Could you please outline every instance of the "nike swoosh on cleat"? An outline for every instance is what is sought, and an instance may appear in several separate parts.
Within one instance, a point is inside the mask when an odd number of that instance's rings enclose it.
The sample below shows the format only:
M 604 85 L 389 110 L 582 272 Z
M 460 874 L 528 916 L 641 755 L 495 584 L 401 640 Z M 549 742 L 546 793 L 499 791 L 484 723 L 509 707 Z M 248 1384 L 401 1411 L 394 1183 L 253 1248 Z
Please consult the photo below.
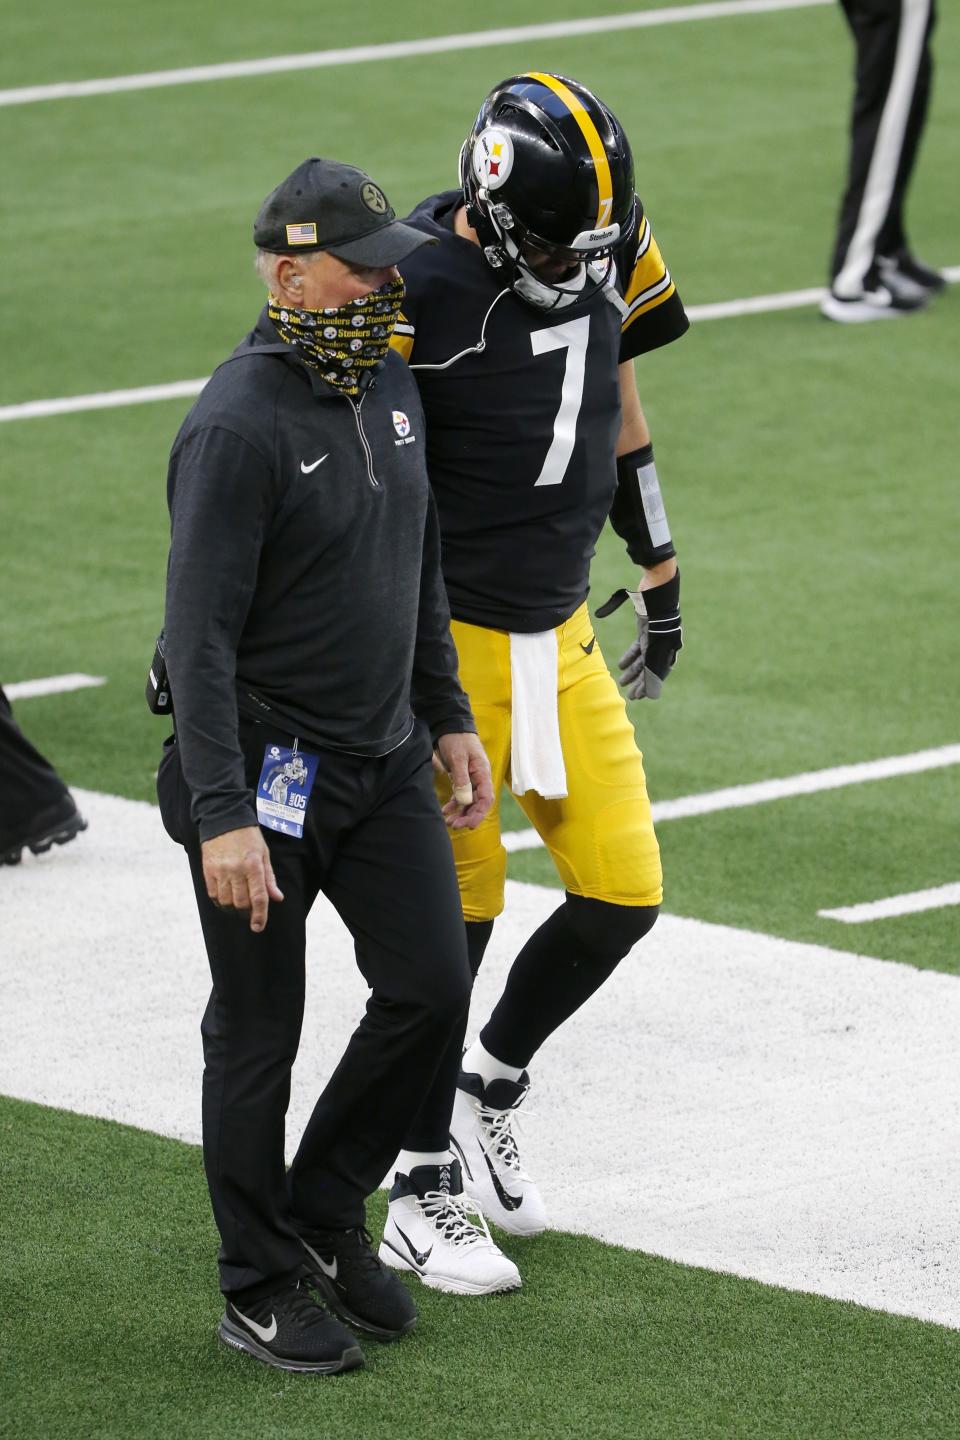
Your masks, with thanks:
M 523 1202 L 523 1196 L 514 1196 L 505 1190 L 488 1155 L 481 1147 L 481 1152 L 485 1161 L 498 1198 L 504 1209 L 511 1211 L 519 1209 Z
M 591 637 L 589 644 L 580 643 L 580 647 L 587 655 L 591 654 L 596 642 L 596 637 L 595 635 Z
M 300 463 L 301 472 L 306 475 L 311 473 L 328 458 L 329 451 L 317 460 L 308 466 L 302 460 Z
M 410 1240 L 398 1225 L 394 1222 L 397 1232 L 405 1242 L 412 1256 L 418 1265 L 422 1267 L 425 1266 L 432 1252 L 433 1246 L 425 1253 L 418 1251 Z
M 265 1343 L 271 1342 L 276 1337 L 278 1325 L 275 1317 L 272 1313 L 270 1326 L 262 1326 L 253 1320 L 245 1316 L 234 1306 L 234 1311 L 238 1318 L 259 1338 Z

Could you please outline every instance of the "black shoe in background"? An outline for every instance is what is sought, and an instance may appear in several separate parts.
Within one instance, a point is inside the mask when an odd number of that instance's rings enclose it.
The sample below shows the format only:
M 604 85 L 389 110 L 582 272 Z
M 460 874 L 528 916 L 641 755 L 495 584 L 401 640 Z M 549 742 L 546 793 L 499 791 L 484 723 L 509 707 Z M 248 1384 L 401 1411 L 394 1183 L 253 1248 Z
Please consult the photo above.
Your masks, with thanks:
M 37 855 L 47 852 L 55 845 L 65 844 L 87 828 L 87 821 L 81 816 L 71 795 L 67 791 L 59 801 L 37 813 L 30 821 L 25 823 L 21 833 L 0 836 L 0 864 L 13 865 L 20 863 L 23 849 L 27 849 Z
M 218 1336 L 225 1343 L 282 1370 L 326 1375 L 339 1373 L 362 1366 L 365 1358 L 356 1338 L 317 1302 L 305 1280 L 283 1286 L 274 1293 L 249 1302 L 227 1298 L 224 1316 L 218 1327 Z
M 885 277 L 891 276 L 895 282 L 918 288 L 920 292 L 929 294 L 942 292 L 946 287 L 947 282 L 945 276 L 937 270 L 925 264 L 904 249 L 891 256 L 877 259 L 881 274 Z
M 308 1281 L 332 1310 L 352 1327 L 383 1341 L 396 1339 L 413 1328 L 417 1318 L 416 1308 L 405 1286 L 380 1260 L 371 1247 L 371 1236 L 362 1226 L 345 1229 L 300 1231 L 306 1257 L 304 1271 Z

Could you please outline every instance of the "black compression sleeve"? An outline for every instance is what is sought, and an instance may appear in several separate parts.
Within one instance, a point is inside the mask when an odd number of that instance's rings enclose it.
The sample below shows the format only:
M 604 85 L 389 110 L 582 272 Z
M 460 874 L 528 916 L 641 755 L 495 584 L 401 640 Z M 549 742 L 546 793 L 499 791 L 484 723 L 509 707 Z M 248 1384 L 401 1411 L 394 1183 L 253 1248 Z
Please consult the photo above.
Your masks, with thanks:
M 676 552 L 673 545 L 657 477 L 652 443 L 617 458 L 617 487 L 610 515 L 611 527 L 626 541 L 628 554 L 634 562 L 647 567 L 674 556 Z

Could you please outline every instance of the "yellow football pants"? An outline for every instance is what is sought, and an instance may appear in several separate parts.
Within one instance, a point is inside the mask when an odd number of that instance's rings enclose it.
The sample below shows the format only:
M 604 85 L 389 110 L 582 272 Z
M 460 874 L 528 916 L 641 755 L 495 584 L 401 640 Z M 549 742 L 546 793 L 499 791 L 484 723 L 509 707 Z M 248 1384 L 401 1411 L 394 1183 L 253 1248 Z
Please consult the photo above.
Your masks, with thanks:
M 567 797 L 548 801 L 532 790 L 516 800 L 546 845 L 566 889 L 574 894 L 628 906 L 653 906 L 662 901 L 662 873 L 642 762 L 624 700 L 604 662 L 585 603 L 557 630 L 559 730 L 567 778 Z M 458 651 L 460 680 L 469 697 L 480 735 L 492 767 L 495 801 L 490 813 L 477 829 L 451 832 L 465 919 L 477 921 L 491 919 L 503 911 L 506 853 L 501 842 L 500 793 L 510 774 L 511 720 L 511 670 L 509 634 L 453 620 L 452 633 Z M 451 796 L 447 776 L 435 777 L 442 804 Z

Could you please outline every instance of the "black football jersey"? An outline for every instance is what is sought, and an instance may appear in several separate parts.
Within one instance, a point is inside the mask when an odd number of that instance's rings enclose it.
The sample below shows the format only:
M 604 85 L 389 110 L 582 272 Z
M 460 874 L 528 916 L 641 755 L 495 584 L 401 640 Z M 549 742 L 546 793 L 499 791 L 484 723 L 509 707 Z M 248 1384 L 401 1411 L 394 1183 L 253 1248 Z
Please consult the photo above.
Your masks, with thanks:
M 409 362 L 417 380 L 426 417 L 428 472 L 440 515 L 443 571 L 453 616 L 470 623 L 519 632 L 535 632 L 561 625 L 587 597 L 589 566 L 616 487 L 615 448 L 620 426 L 619 363 L 678 338 L 688 328 L 688 319 L 638 201 L 638 227 L 625 255 L 617 255 L 616 283 L 626 314 L 605 295 L 547 313 L 516 298 L 486 261 L 479 246 L 455 233 L 452 222 L 463 197 L 455 190 L 426 199 L 406 220 L 440 241 L 420 248 L 400 265 L 407 291 L 392 344 Z

